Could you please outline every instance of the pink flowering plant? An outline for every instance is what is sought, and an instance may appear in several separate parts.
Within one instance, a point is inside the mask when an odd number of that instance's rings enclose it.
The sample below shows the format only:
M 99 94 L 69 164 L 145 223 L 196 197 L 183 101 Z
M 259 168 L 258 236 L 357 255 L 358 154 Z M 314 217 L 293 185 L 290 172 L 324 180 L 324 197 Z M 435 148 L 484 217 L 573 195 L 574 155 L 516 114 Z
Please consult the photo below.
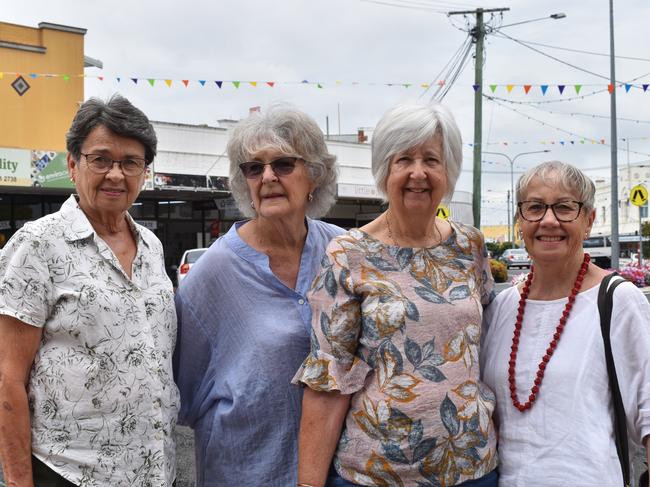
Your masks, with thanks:
M 641 287 L 650 286 L 650 264 L 645 263 L 641 266 L 638 265 L 638 263 L 631 263 L 621 268 L 618 272 L 622 277 L 634 283 L 637 287 Z

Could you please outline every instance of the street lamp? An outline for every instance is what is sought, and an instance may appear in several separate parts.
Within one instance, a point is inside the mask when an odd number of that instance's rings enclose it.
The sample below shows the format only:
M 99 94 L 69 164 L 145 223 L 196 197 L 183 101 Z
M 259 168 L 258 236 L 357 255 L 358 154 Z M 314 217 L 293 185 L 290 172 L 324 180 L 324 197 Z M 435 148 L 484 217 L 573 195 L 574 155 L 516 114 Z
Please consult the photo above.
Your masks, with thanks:
M 510 167 L 510 199 L 512 207 L 508 209 L 509 213 L 508 224 L 508 232 L 512 247 L 513 249 L 515 245 L 514 226 L 514 217 L 515 213 L 514 208 L 515 195 L 514 190 L 514 161 L 521 156 L 535 154 L 551 152 L 549 148 L 544 150 L 518 153 L 513 157 L 511 157 L 505 153 L 482 151 L 483 154 L 498 155 L 505 157 L 509 161 Z M 511 215 L 513 220 L 511 228 L 510 221 Z
M 538 21 L 542 20 L 551 19 L 557 20 L 558 19 L 566 18 L 566 14 L 562 12 L 558 12 L 560 13 L 555 13 L 548 16 L 534 19 L 527 20 L 509 24 L 504 25 L 491 29 L 494 31 L 504 28 Z

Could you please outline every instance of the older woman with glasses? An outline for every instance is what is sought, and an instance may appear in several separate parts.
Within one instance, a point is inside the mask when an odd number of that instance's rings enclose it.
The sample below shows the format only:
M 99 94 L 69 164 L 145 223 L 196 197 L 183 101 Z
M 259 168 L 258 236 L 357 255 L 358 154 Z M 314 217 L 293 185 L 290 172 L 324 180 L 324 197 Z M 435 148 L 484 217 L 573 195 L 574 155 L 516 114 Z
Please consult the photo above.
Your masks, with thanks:
M 533 266 L 524 283 L 504 291 L 493 301 L 484 318 L 486 333 L 482 345 L 481 366 L 483 379 L 495 392 L 497 399 L 495 418 L 499 432 L 500 486 L 624 485 L 614 437 L 614 417 L 598 305 L 599 284 L 608 273 L 593 264 L 581 245 L 589 235 L 595 218 L 593 182 L 574 166 L 553 160 L 528 170 L 517 182 L 518 221 L 527 250 L 533 260 Z M 611 347 L 630 433 L 633 440 L 647 444 L 650 427 L 650 305 L 641 292 L 629 282 L 615 288 L 611 321 Z
M 179 331 L 175 359 L 176 379 L 181 392 L 180 421 L 195 430 L 198 486 L 256 485 L 285 487 L 296 484 L 297 438 L 301 407 L 302 391 L 289 383 L 293 374 L 309 350 L 309 327 L 311 314 L 306 295 L 330 239 L 344 230 L 314 219 L 327 213 L 335 198 L 336 178 L 335 157 L 329 153 L 321 131 L 311 118 L 294 108 L 280 105 L 261 113 L 255 113 L 237 125 L 228 143 L 231 189 L 240 211 L 251 219 L 237 223 L 202 256 L 178 290 L 176 300 L 179 319 Z
M 304 487 L 391 486 L 416 487 L 451 486 L 496 487 L 496 441 L 491 416 L 495 397 L 479 380 L 478 348 L 482 309 L 491 300 L 493 284 L 481 233 L 473 227 L 434 217 L 442 200 L 451 196 L 461 169 L 462 149 L 460 132 L 451 113 L 441 105 L 402 104 L 389 110 L 377 124 L 372 143 L 372 169 L 378 187 L 388 200 L 388 210 L 367 225 L 336 238 L 329 244 L 319 277 L 315 281 L 309 298 L 313 311 L 311 352 L 294 378 L 307 386 L 304 393 L 299 452 L 299 485 Z
M 134 222 L 127 212 L 142 189 L 146 168 L 156 155 L 157 137 L 146 115 L 118 94 L 106 102 L 94 98 L 82 104 L 67 135 L 68 170 L 77 192 L 68 198 L 59 211 L 27 224 L 16 232 L 0 254 L 0 446 L 0 456 L 7 485 L 28 485 L 66 487 L 77 485 L 116 486 L 171 486 L 175 476 L 174 428 L 178 410 L 178 391 L 173 381 L 171 357 L 177 333 L 172 284 L 165 272 L 162 245 L 153 233 Z

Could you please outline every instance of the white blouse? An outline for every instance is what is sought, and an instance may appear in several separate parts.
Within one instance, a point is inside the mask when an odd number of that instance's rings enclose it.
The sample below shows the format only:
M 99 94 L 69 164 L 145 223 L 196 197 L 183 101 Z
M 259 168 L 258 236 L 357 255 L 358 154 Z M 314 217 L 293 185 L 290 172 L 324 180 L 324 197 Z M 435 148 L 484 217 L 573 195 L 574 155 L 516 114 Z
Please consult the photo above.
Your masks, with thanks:
M 484 315 L 481 360 L 482 379 L 496 393 L 495 421 L 498 427 L 500 487 L 521 486 L 598 485 L 615 486 L 622 485 L 622 475 L 613 436 L 613 416 L 597 302 L 599 285 L 578 294 L 559 343 L 547 367 L 536 401 L 530 410 L 521 413 L 513 406 L 508 385 L 508 364 L 520 294 L 515 287 L 502 292 L 492 303 Z M 650 432 L 650 305 L 642 293 L 630 283 L 624 283 L 615 290 L 611 327 L 611 343 L 630 436 L 637 443 Z M 548 301 L 527 300 L 516 365 L 516 385 L 520 402 L 526 403 L 541 360 L 545 353 L 567 301 L 563 299 Z

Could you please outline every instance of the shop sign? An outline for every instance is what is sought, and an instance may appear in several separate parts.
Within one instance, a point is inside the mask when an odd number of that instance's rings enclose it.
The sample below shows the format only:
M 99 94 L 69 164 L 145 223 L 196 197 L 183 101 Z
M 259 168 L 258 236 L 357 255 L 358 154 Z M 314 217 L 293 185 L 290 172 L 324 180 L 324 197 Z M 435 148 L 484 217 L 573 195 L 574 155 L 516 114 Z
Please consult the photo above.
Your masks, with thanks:
M 30 150 L 1 148 L 0 151 L 0 185 L 5 186 L 31 186 L 32 182 L 30 175 L 31 170 L 30 161 Z
M 161 173 L 156 172 L 154 176 L 154 187 L 160 189 L 186 190 L 193 191 L 228 191 L 228 177 L 183 174 Z
M 361 199 L 382 199 L 381 195 L 374 185 L 369 185 L 349 184 L 341 183 L 337 185 L 337 197 Z
M 47 151 L 37 151 L 31 151 L 31 185 L 35 187 L 73 189 L 75 185 L 71 182 L 67 166 L 67 154 L 65 151 L 61 152 Z

